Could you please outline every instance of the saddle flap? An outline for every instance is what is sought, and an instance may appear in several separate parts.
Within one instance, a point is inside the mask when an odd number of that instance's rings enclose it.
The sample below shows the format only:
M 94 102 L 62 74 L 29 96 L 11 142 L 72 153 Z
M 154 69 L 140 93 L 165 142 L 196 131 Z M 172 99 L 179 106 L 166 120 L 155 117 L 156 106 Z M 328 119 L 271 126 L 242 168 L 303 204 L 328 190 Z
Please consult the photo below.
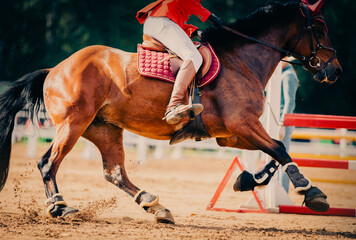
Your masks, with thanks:
M 197 78 L 200 79 L 204 77 L 206 75 L 210 68 L 212 63 L 212 55 L 208 48 L 204 46 L 201 46 L 199 49 L 199 51 L 203 58 L 203 63 L 198 74 Z

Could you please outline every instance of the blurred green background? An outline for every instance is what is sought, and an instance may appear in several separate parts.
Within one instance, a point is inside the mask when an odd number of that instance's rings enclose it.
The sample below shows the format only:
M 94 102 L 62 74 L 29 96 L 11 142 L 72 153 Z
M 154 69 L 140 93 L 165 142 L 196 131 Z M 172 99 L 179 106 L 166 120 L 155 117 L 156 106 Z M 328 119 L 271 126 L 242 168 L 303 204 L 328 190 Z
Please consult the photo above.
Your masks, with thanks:
M 132 52 L 136 51 L 136 45 L 142 40 L 142 27 L 135 18 L 136 12 L 153 0 L 80 0 L 59 0 L 55 1 L 45 0 L 15 0 L 9 1 L 1 0 L 0 15 L 0 83 L 6 81 L 13 81 L 25 74 L 41 68 L 53 67 L 70 55 L 84 47 L 97 44 L 110 46 Z M 344 74 L 339 81 L 332 85 L 321 84 L 312 79 L 312 75 L 299 67 L 296 68 L 301 83 L 297 93 L 297 103 L 295 112 L 304 113 L 344 115 L 356 116 L 356 46 L 356 23 L 352 15 L 356 13 L 356 2 L 352 0 L 326 0 L 322 12 L 329 30 L 329 36 L 334 47 L 338 52 L 338 58 L 344 70 Z M 266 4 L 266 0 L 202 0 L 203 6 L 213 12 L 227 23 L 243 17 L 260 7 Z M 194 16 L 189 22 L 203 29 L 209 27 L 209 22 L 202 23 Z

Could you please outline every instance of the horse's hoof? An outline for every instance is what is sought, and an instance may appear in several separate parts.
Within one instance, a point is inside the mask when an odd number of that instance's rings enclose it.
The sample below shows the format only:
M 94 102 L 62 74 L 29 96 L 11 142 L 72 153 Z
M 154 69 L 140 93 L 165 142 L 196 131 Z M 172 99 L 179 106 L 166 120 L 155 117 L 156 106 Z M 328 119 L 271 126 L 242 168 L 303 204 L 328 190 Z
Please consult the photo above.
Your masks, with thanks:
M 62 217 L 71 217 L 76 214 L 79 210 L 71 207 L 65 207 L 62 213 Z
M 254 190 L 254 188 L 256 185 L 252 174 L 244 170 L 238 177 L 235 182 L 233 186 L 233 190 L 236 192 L 237 191 L 249 191 Z
M 74 214 L 78 212 L 78 210 L 74 208 L 63 205 L 54 205 L 54 206 L 49 212 L 50 216 L 55 217 L 70 217 L 74 215 Z
M 304 201 L 306 206 L 310 209 L 317 212 L 325 212 L 329 210 L 330 206 L 328 202 L 326 200 L 327 196 L 319 189 L 316 187 L 312 187 L 306 192 L 305 196 L 305 200 Z
M 155 214 L 156 220 L 158 223 L 173 224 L 175 224 L 174 219 L 171 213 L 168 209 L 161 209 L 163 210 L 158 210 Z

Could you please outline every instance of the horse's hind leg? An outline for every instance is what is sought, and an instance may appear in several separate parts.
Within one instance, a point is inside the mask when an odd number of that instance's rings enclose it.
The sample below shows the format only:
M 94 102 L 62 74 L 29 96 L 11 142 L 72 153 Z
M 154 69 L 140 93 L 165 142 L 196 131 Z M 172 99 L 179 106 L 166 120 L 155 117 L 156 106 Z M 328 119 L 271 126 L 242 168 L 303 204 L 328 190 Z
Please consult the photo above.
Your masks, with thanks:
M 252 149 L 259 149 L 266 153 L 282 165 L 283 170 L 287 173 L 291 181 L 295 188 L 297 193 L 305 195 L 305 200 L 306 206 L 316 211 L 326 211 L 329 209 L 329 205 L 326 201 L 326 195 L 317 188 L 311 185 L 311 181 L 302 175 L 296 163 L 294 163 L 281 142 L 273 139 L 269 136 L 262 126 L 260 122 L 258 120 L 246 122 L 244 125 L 239 124 L 239 130 L 236 135 L 243 137 L 240 139 L 236 138 L 232 141 L 227 139 L 222 139 L 218 140 L 219 145 L 231 146 L 236 147 L 241 147 L 241 143 L 245 148 Z M 238 178 L 234 186 L 234 190 L 252 190 L 255 186 L 267 184 L 275 172 L 279 165 L 273 160 L 266 165 L 263 169 L 254 175 L 244 171 Z
M 63 217 L 71 215 L 78 211 L 78 210 L 67 206 L 63 199 L 62 195 L 59 193 L 56 181 L 56 174 L 61 163 L 63 159 L 72 148 L 77 141 L 80 136 L 84 131 L 87 126 L 82 124 L 79 125 L 75 124 L 64 123 L 57 126 L 57 131 L 51 146 L 44 156 L 39 160 L 37 165 L 41 173 L 43 180 L 45 188 L 47 199 L 46 203 L 48 206 L 47 210 L 48 214 L 54 217 L 61 216 Z
M 105 179 L 129 194 L 139 206 L 149 213 L 153 213 L 157 221 L 163 223 L 174 223 L 174 220 L 169 210 L 158 203 L 159 199 L 158 196 L 151 194 L 136 187 L 129 179 L 126 172 L 124 162 L 125 158 L 123 144 L 123 129 L 110 124 L 101 122 L 96 118 L 83 135 L 86 138 L 95 144 L 99 149 L 102 157 Z

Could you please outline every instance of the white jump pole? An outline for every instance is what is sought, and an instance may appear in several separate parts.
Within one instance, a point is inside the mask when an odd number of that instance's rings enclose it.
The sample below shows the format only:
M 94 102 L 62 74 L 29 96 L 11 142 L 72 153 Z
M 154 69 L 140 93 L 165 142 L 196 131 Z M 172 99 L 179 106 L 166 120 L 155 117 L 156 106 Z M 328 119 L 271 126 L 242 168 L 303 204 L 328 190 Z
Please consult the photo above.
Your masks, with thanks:
M 271 137 L 275 139 L 279 139 L 280 125 L 279 127 L 280 117 L 280 113 L 281 91 L 281 73 L 282 69 L 281 64 L 279 64 L 270 79 L 266 87 L 266 110 L 265 108 L 266 116 L 266 124 L 265 126 L 266 130 Z M 276 198 L 275 196 L 277 181 L 275 176 L 267 186 L 266 192 L 265 190 L 266 208 L 271 209 L 276 208 Z M 265 154 L 265 160 L 267 164 L 271 159 L 270 155 Z M 277 176 L 279 174 L 274 174 Z

